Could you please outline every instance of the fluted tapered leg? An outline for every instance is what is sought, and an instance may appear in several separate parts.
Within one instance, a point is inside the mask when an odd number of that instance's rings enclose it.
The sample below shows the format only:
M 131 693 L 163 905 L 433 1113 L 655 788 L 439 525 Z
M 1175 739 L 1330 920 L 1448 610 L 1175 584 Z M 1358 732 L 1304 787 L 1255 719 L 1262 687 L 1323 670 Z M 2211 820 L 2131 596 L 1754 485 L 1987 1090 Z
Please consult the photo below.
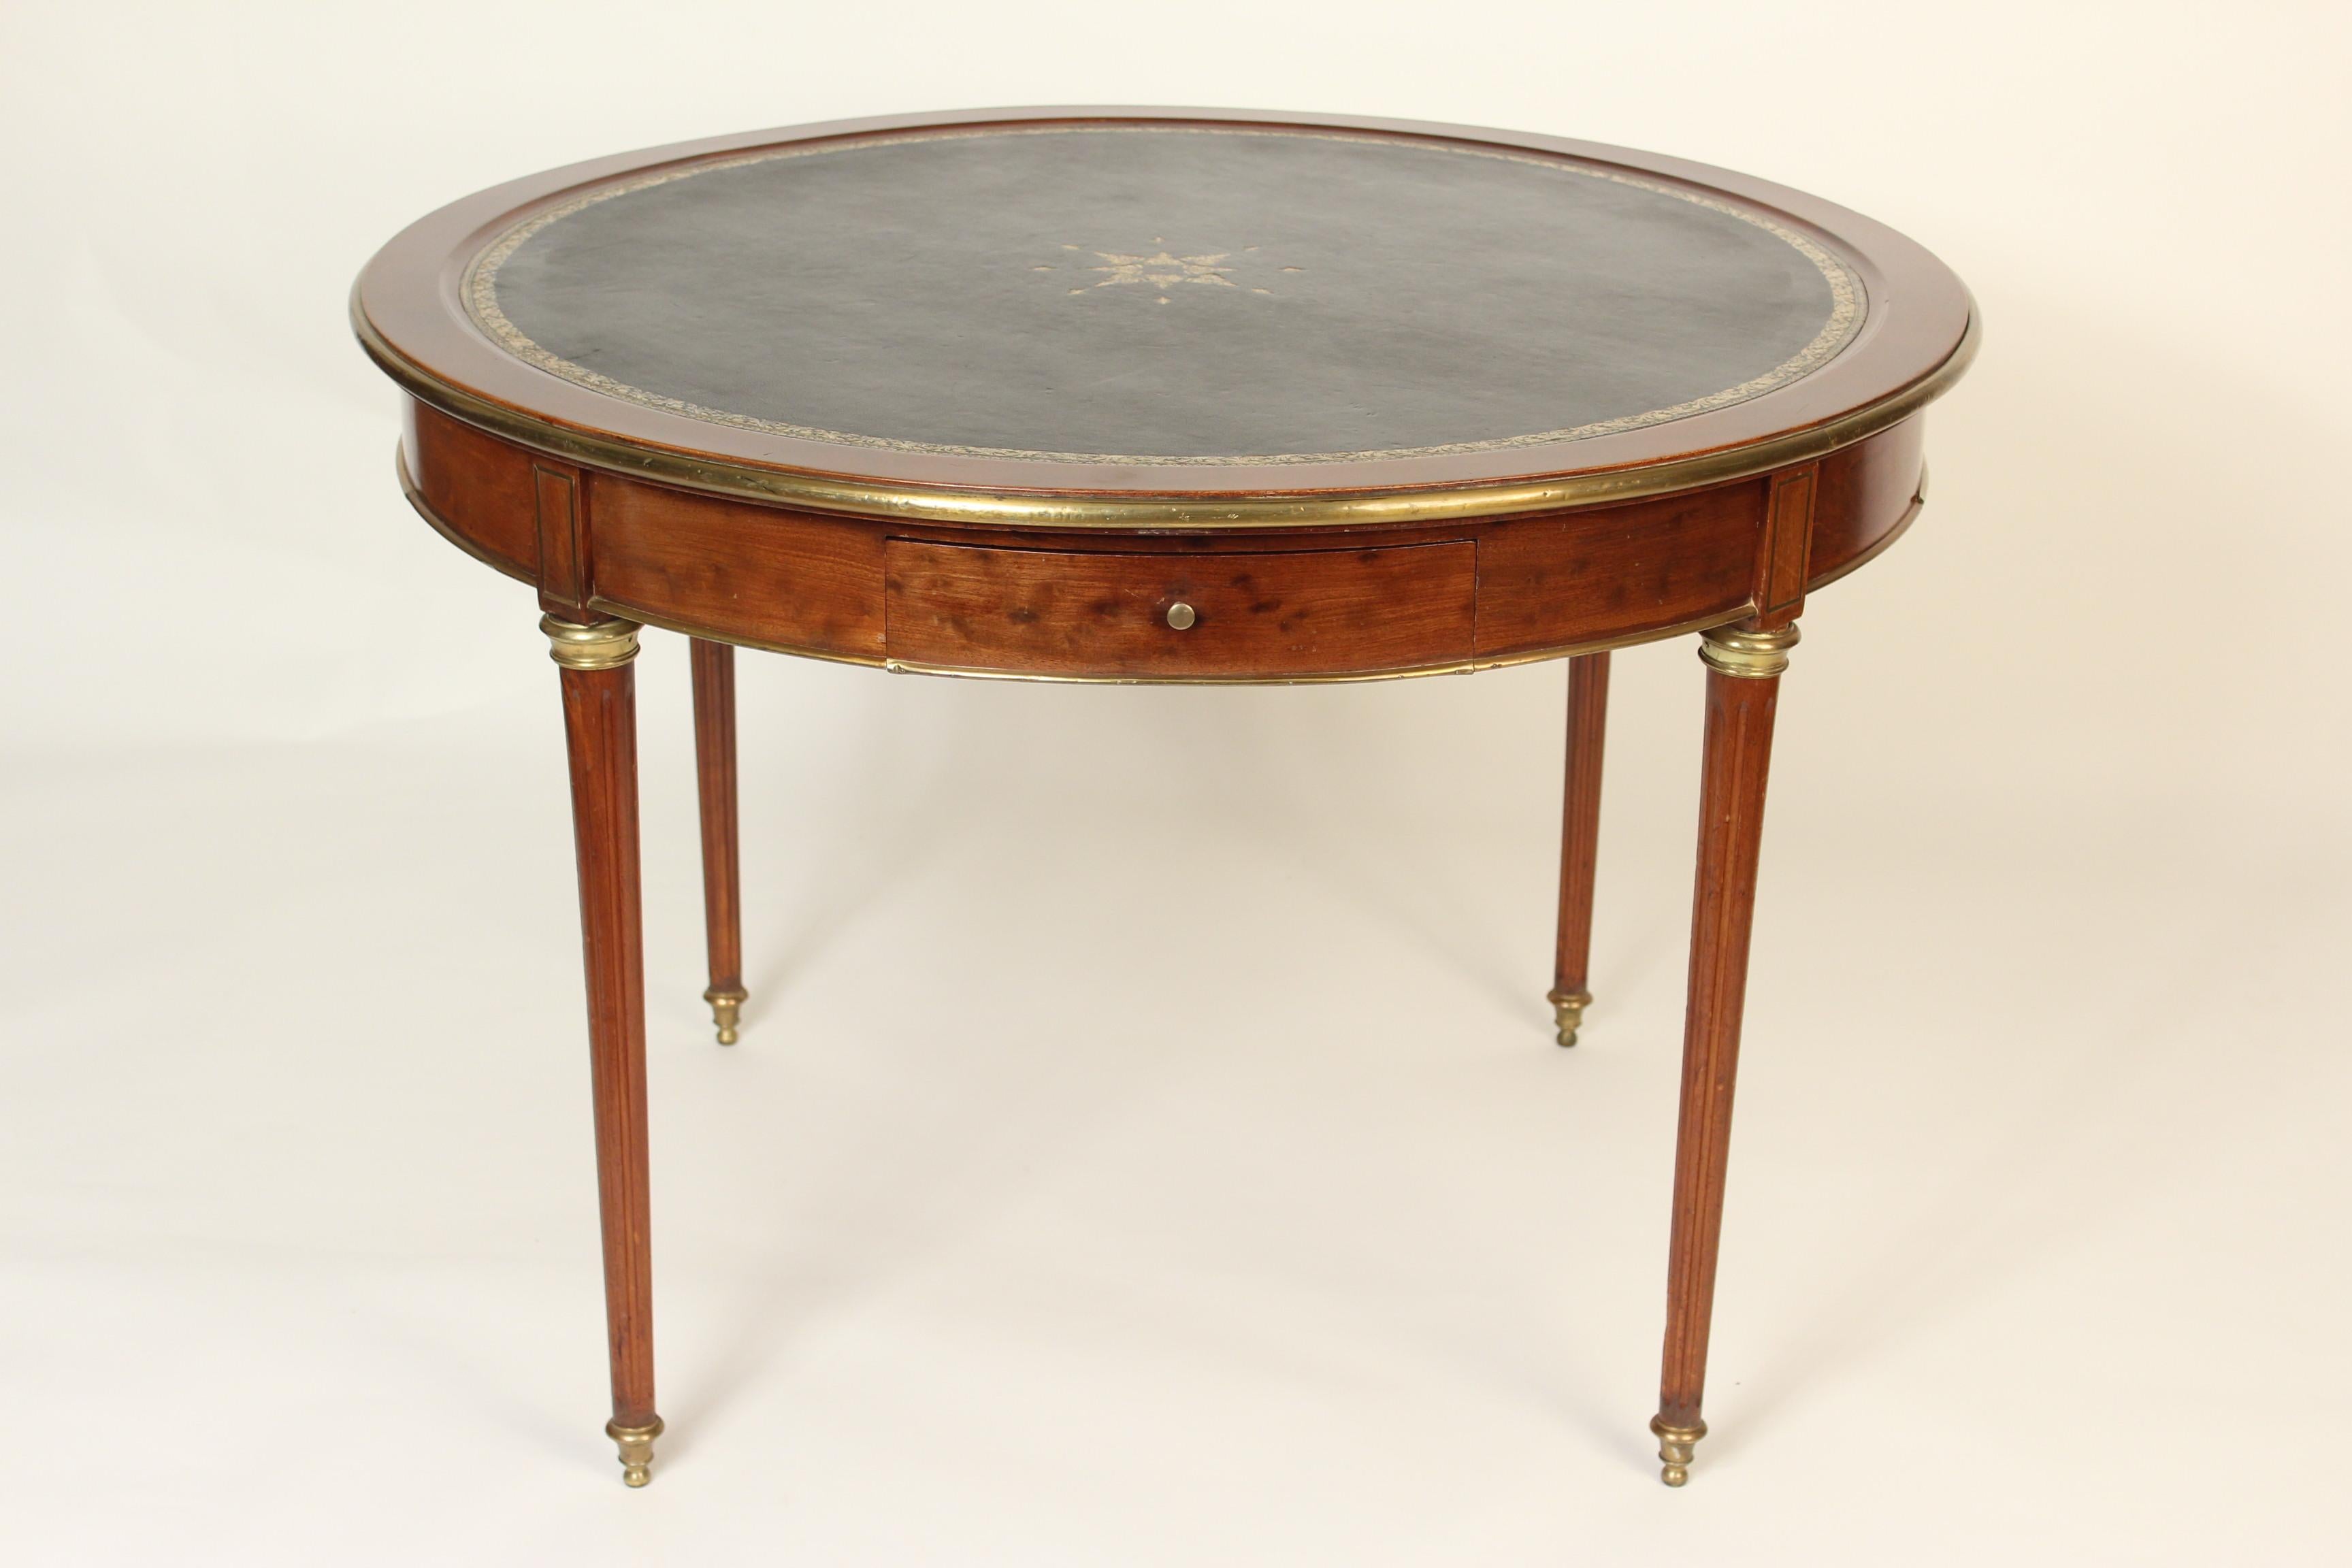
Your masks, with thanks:
M 1764 803 L 1780 677 L 1797 633 L 1790 626 L 1764 630 L 1723 628 L 1706 634 L 1701 655 L 1708 666 L 1706 736 L 1670 1248 L 1667 1309 L 1659 1413 L 1653 1422 L 1667 1486 L 1685 1484 L 1694 1446 L 1707 1430 L 1701 1415 Z
M 1573 658 L 1569 661 L 1566 756 L 1559 917 L 1554 984 L 1549 998 L 1555 1006 L 1558 1042 L 1562 1047 L 1574 1046 L 1583 1016 L 1591 1000 L 1589 973 L 1610 661 L 1606 651 Z
M 704 997 L 713 1009 L 719 1044 L 736 1044 L 740 1011 L 747 995 L 741 978 L 740 898 L 734 651 L 732 646 L 697 638 L 691 641 L 692 670 L 709 983 Z
M 636 626 L 618 619 L 579 625 L 550 616 L 541 623 L 560 667 L 570 763 L 583 929 L 613 1408 L 607 1433 L 617 1444 L 626 1484 L 643 1487 L 650 1478 L 653 1440 L 663 1427 L 655 1407 L 643 961 L 633 659 L 636 651 Z

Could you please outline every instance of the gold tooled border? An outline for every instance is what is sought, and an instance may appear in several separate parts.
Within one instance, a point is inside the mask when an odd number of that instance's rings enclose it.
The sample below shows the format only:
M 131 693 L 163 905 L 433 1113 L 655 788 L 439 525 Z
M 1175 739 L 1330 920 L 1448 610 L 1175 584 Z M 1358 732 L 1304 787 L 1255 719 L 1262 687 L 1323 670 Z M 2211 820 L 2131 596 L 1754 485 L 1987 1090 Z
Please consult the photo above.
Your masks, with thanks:
M 1275 130 L 1236 126 L 1099 125 L 1006 126 L 919 132 L 759 151 L 675 167 L 603 186 L 526 218 L 501 233 L 470 261 L 459 294 L 476 326 L 514 357 L 567 381 L 616 399 L 712 424 L 835 445 L 912 453 L 1070 464 L 1172 467 L 1289 466 L 1463 455 L 1579 440 L 1656 426 L 1748 401 L 1811 374 L 1851 342 L 1864 321 L 1864 290 L 1854 270 L 1808 237 L 1750 208 L 1675 184 L 1557 155 L 1304 128 Z M 1075 452 L 930 443 L 807 426 L 718 409 L 635 386 L 562 358 L 531 339 L 507 317 L 497 298 L 499 270 L 525 243 L 554 224 L 608 200 L 710 173 L 783 160 L 833 155 L 899 144 L 1010 136 L 1139 134 L 1302 138 L 1416 150 L 1517 163 L 1649 191 L 1731 217 L 1774 237 L 1801 254 L 1821 274 L 1832 300 L 1831 312 L 1813 338 L 1792 356 L 1748 381 L 1671 406 L 1567 427 L 1491 439 L 1362 450 L 1243 455 L 1181 455 Z

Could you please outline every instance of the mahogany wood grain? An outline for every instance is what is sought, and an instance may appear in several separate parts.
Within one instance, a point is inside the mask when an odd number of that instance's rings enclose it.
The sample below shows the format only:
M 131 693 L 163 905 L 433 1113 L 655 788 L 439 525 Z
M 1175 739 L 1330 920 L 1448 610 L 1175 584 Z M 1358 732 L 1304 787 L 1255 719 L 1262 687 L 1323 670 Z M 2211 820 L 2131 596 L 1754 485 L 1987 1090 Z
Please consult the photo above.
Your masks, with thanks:
M 536 521 L 538 575 L 541 605 L 554 614 L 585 609 L 593 577 L 582 492 L 583 472 L 578 466 L 540 457 L 532 461 L 532 483 Z
M 1474 659 L 1480 663 L 1629 645 L 1737 616 L 1767 590 L 1768 504 L 1776 475 L 1684 494 L 1542 516 L 1413 526 L 1119 535 L 1114 547 L 1099 531 L 1056 533 L 817 514 L 726 497 L 698 495 L 596 469 L 579 469 L 576 542 L 543 568 L 538 538 L 545 458 L 417 405 L 404 451 L 419 508 L 455 543 L 501 570 L 541 584 L 544 604 L 562 614 L 598 612 L 645 620 L 711 639 L 880 665 L 892 616 L 906 624 L 910 605 L 885 606 L 885 554 L 892 542 L 1021 550 L 1086 563 L 1104 553 L 1221 558 L 1470 542 L 1477 546 Z M 1812 532 L 1806 575 L 1816 587 L 1867 559 L 1910 515 L 1920 478 L 1920 422 L 1916 417 L 1820 460 L 1811 491 Z M 1378 650 L 1341 649 L 1325 674 L 1382 668 Z M 1378 617 L 1361 622 L 1374 640 L 1390 635 Z M 1072 673 L 1065 661 L 1032 673 Z
M 624 1426 L 644 1426 L 655 1419 L 648 1149 L 634 670 L 626 665 L 604 671 L 561 671 L 571 773 L 587 994 L 592 1079 L 614 1418 Z
M 1488 524 L 1479 534 L 1478 653 L 1483 657 L 1511 656 L 1568 646 L 1633 642 L 1736 614 L 1748 599 L 1764 502 L 1764 481 L 1751 480 L 1692 494 Z
M 869 521 L 823 516 L 696 495 L 597 473 L 589 485 L 597 599 L 602 603 L 725 640 L 740 640 L 879 661 L 884 653 L 883 527 Z
M 530 453 L 412 399 L 405 399 L 403 459 L 421 509 L 443 533 L 498 569 L 528 581 L 538 581 L 537 503 Z
M 739 816 L 734 651 L 731 646 L 695 637 L 690 643 L 709 985 L 712 994 L 742 994 L 740 918 Z
M 1910 517 L 1924 477 L 1924 418 L 1916 416 L 1869 439 L 1835 452 L 1820 463 L 1820 485 L 1815 496 L 1808 584 L 1814 589 L 1863 562 Z
M 1670 1245 L 1667 1306 L 1659 1420 L 1668 1426 L 1692 1428 L 1699 1424 L 1716 1280 L 1736 1071 L 1740 1038 L 1761 828 L 1779 679 L 1731 677 L 1707 670 L 1706 737 Z
M 1611 655 L 1604 651 L 1568 660 L 1567 755 L 1564 777 L 1560 889 L 1554 978 L 1554 992 L 1567 995 L 1590 994 L 1589 966 L 1591 934 Z
M 1405 668 L 1466 660 L 1472 656 L 1476 580 L 1475 546 L 1466 542 L 1348 550 L 1187 555 L 972 548 L 892 540 L 886 552 L 887 647 L 894 660 L 958 668 L 1111 677 L 1265 678 Z M 1181 603 L 1195 617 L 1187 627 L 1171 625 L 1171 609 Z
M 1806 592 L 1815 502 L 1819 492 L 1820 465 L 1812 462 L 1774 473 L 1768 481 L 1765 527 L 1759 553 L 1752 601 L 1762 617 L 1793 616 L 1801 611 Z

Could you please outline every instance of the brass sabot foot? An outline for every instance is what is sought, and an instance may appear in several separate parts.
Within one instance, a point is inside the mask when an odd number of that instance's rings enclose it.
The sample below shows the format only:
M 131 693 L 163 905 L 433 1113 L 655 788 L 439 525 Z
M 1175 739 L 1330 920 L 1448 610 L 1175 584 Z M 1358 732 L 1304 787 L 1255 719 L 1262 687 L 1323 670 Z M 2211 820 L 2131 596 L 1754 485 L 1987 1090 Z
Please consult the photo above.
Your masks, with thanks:
M 618 1447 L 620 1462 L 624 1468 L 625 1484 L 632 1488 L 642 1488 L 650 1482 L 654 1442 L 664 1431 L 664 1423 L 657 1415 L 644 1426 L 624 1426 L 616 1421 L 608 1422 L 605 1431 Z
M 1686 1484 L 1695 1445 L 1706 1435 L 1707 1428 L 1702 1420 L 1687 1427 L 1669 1425 L 1661 1418 L 1654 1418 L 1649 1427 L 1659 1439 L 1659 1457 L 1662 1463 L 1662 1480 L 1665 1486 L 1677 1488 Z
M 730 1046 L 738 1042 L 740 1013 L 748 994 L 743 989 L 721 990 L 713 988 L 704 992 L 704 999 L 711 1005 L 717 1028 L 718 1044 Z
M 1554 990 L 1547 996 L 1555 1008 L 1559 1045 L 1564 1048 L 1576 1045 L 1583 1014 L 1593 999 L 1590 993 Z

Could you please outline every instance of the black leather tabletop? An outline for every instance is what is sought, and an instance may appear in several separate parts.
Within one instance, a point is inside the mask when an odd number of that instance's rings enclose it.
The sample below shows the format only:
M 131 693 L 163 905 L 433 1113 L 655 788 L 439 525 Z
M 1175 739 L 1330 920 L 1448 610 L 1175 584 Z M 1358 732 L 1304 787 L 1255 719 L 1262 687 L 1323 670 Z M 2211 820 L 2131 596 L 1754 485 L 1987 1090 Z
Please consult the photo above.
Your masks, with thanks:
M 1525 446 L 1657 424 L 1753 397 L 1819 369 L 1853 338 L 1865 305 L 1853 272 L 1816 241 L 1767 213 L 1712 194 L 1552 155 L 1349 132 L 1144 124 L 956 129 L 785 148 L 635 177 L 542 211 L 494 240 L 472 264 L 465 298 L 476 322 L 510 354 L 608 395 L 709 420 L 854 446 L 1096 462 L 1331 461 Z

